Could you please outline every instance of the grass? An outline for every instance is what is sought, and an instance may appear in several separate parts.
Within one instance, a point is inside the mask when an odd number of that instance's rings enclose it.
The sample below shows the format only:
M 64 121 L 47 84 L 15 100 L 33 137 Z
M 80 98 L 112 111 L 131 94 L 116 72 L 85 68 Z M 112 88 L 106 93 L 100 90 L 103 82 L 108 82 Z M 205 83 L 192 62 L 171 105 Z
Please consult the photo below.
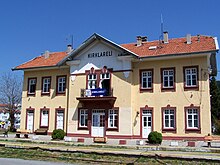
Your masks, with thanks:
M 34 160 L 50 161 L 55 162 L 77 163 L 84 164 L 104 164 L 102 165 L 109 164 L 135 164 L 139 165 L 146 164 L 153 164 L 157 165 L 166 164 L 179 164 L 186 165 L 190 164 L 194 165 L 209 164 L 218 164 L 218 163 L 202 161 L 189 161 L 173 159 L 159 159 L 143 157 L 128 157 L 113 155 L 103 155 L 93 154 L 75 153 L 53 152 L 48 151 L 44 151 L 40 149 L 16 149 L 10 148 L 0 147 L 0 157 L 9 158 L 16 158 Z

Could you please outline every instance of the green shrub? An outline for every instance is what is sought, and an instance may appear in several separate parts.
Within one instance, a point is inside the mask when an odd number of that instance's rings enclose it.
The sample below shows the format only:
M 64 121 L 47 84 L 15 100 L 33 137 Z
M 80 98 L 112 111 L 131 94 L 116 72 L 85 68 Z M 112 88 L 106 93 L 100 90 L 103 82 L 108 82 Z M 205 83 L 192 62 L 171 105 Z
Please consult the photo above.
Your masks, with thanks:
M 162 134 L 156 131 L 151 132 L 148 136 L 148 140 L 150 144 L 161 144 L 162 140 Z
M 214 134 L 219 135 L 220 135 L 220 120 L 218 120 L 215 118 L 213 119 L 214 131 L 213 129 Z
M 56 139 L 63 140 L 65 135 L 65 132 L 61 129 L 57 129 L 53 131 L 52 135 L 52 139 Z

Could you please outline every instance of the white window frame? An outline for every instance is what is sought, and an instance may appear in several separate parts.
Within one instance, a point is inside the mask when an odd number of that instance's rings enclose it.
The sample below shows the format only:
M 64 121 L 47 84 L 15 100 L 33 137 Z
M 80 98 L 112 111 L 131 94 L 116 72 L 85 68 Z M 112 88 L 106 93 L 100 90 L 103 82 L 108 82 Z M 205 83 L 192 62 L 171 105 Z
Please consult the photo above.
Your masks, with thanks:
M 163 122 L 164 127 L 162 128 L 167 129 L 175 129 L 175 110 L 173 109 L 164 109 L 163 111 L 163 115 L 164 121 L 163 119 L 164 124 Z M 168 120 L 168 126 L 166 126 L 166 121 L 167 120 Z M 173 122 L 173 127 L 172 124 L 172 120 Z M 166 120 L 166 118 L 167 115 L 167 119 Z M 172 118 L 173 115 L 173 120 Z
M 56 122 L 55 120 L 56 124 L 56 129 L 59 129 L 57 128 L 62 129 L 64 130 L 64 126 L 65 114 L 65 110 L 63 109 L 56 109 L 56 120 L 55 118 Z M 62 124 L 62 128 L 59 128 L 58 125 L 58 117 L 59 115 L 57 114 L 62 114 L 62 120 L 63 120 Z
M 88 77 L 88 89 L 93 89 L 97 88 L 97 75 L 95 74 L 89 74 Z
M 64 76 L 60 76 L 59 78 L 58 76 L 57 85 L 57 93 L 65 93 L 66 87 L 66 77 Z
M 28 84 L 28 94 L 35 94 L 36 92 L 36 80 L 37 82 L 36 78 L 31 78 L 27 80 L 29 81 Z M 31 86 L 34 85 L 35 87 L 34 92 L 31 92 Z
M 106 79 L 110 79 L 110 73 L 108 72 L 106 73 L 100 73 L 100 80 Z
M 199 110 L 196 108 L 188 108 L 186 112 L 187 114 L 186 113 L 187 119 L 187 129 L 199 129 L 200 127 L 199 119 L 200 121 L 199 116 Z M 191 126 L 189 126 L 189 121 L 191 120 Z M 197 122 L 197 126 L 194 125 L 196 125 L 195 122 L 196 120 Z M 191 119 L 189 119 L 189 117 L 190 115 L 191 117 L 190 116 Z
M 153 80 L 152 82 L 153 78 L 152 76 L 153 74 L 151 70 L 147 70 L 145 71 L 141 71 L 141 88 L 144 89 L 152 89 L 153 84 Z M 152 86 L 149 86 L 149 82 L 150 84 Z
M 197 77 L 198 71 L 197 67 L 188 67 L 190 68 L 185 68 L 185 86 L 188 87 L 197 87 L 198 83 L 198 81 Z M 193 80 L 197 81 L 196 82 L 196 84 L 193 84 Z
M 162 73 L 163 75 L 162 74 L 163 78 L 163 88 L 174 88 L 174 82 L 175 84 L 174 78 L 175 74 L 174 71 L 175 73 L 174 69 L 163 69 Z M 165 86 L 165 78 L 167 78 L 168 84 L 169 85 Z M 170 86 L 171 82 L 173 82 L 173 83 L 172 87 L 171 84 Z M 171 79 L 172 77 L 172 81 Z
M 45 77 L 44 79 L 43 77 L 42 84 L 43 82 L 42 87 L 42 93 L 50 93 L 50 92 L 51 78 L 49 77 Z
M 118 125 L 118 111 L 119 110 L 109 109 L 108 114 L 108 128 L 118 128 L 118 126 L 117 126 L 116 126 L 115 122 L 116 123 L 117 120 L 117 124 Z
M 87 128 L 88 126 L 88 109 L 80 109 L 79 112 L 80 113 L 79 116 L 79 127 L 83 127 Z
M 42 109 L 41 112 L 41 121 L 40 126 L 43 127 L 49 127 L 49 110 L 47 109 Z M 43 123 L 42 124 L 43 120 L 43 115 L 46 111 L 47 117 L 47 125 L 42 125 Z

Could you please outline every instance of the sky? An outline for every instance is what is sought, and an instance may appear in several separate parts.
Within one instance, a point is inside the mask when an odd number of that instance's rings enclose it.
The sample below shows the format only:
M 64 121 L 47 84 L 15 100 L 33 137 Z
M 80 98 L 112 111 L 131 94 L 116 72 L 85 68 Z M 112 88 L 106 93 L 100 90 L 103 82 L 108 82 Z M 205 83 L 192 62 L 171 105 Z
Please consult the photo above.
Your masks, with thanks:
M 88 0 L 12 0 L 2 0 L 0 3 L 0 52 L 1 56 L 0 65 L 0 74 L 10 72 L 12 68 L 34 58 L 47 50 L 51 52 L 62 51 L 66 50 L 67 45 L 71 43 L 71 34 L 73 37 L 73 47 L 76 48 L 84 41 L 94 33 L 97 33 L 109 39 L 118 44 L 135 42 L 137 35 L 147 36 L 149 41 L 158 40 L 161 33 L 161 14 L 163 18 L 164 31 L 168 31 L 170 38 L 184 37 L 188 34 L 195 35 L 199 34 L 217 37 L 220 42 L 220 16 L 219 12 L 220 0 L 184 0 L 180 1 L 174 0 Z M 220 52 L 217 55 L 218 71 L 220 71 Z M 23 74 L 23 71 L 14 71 L 13 74 Z M 217 80 L 220 80 L 220 72 L 218 72 Z

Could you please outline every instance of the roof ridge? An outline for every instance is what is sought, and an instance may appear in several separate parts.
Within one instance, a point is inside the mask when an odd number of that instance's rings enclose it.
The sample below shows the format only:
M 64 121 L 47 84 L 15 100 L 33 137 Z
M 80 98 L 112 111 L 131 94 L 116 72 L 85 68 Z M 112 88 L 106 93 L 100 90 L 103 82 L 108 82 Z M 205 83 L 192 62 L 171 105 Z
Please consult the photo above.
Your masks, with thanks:
M 178 38 L 169 38 L 169 42 L 171 40 L 183 39 L 186 39 L 186 37 L 180 37 Z M 154 40 L 150 41 L 146 41 L 141 43 L 149 43 L 154 42 L 158 42 L 161 40 Z M 132 44 L 136 44 L 136 42 L 132 42 L 130 43 L 122 43 L 118 45 L 121 45 Z M 199 33 L 200 37 L 202 36 L 203 37 L 208 37 L 213 38 L 213 36 L 209 35 L 200 35 Z M 193 35 L 190 37 L 196 37 L 199 35 Z

